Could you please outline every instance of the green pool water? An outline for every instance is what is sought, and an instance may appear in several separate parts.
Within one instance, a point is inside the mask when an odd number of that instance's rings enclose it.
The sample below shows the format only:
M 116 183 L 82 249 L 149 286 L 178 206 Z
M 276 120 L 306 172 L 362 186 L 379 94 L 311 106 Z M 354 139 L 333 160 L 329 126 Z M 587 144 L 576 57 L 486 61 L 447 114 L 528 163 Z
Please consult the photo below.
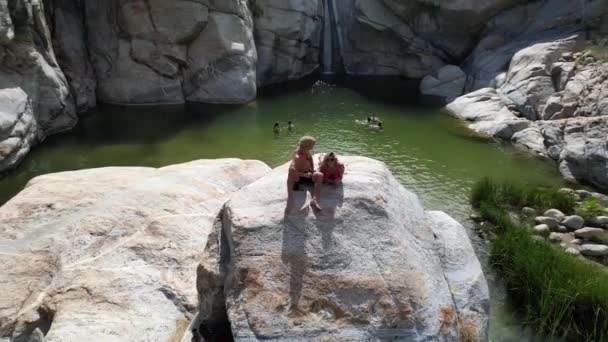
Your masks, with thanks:
M 473 183 L 484 176 L 510 180 L 528 185 L 560 186 L 562 181 L 553 164 L 516 149 L 477 137 L 464 127 L 462 123 L 437 109 L 412 104 L 416 93 L 384 81 L 366 82 L 364 86 L 349 87 L 317 81 L 295 87 L 281 86 L 265 91 L 255 102 L 244 106 L 221 106 L 199 105 L 140 107 L 101 106 L 94 112 L 83 116 L 78 126 L 68 133 L 52 137 L 36 148 L 24 162 L 0 181 L 0 203 L 4 202 L 14 195 L 34 176 L 52 172 L 107 166 L 161 166 L 204 158 L 236 157 L 261 160 L 274 167 L 288 161 L 300 135 L 314 135 L 318 141 L 315 152 L 335 151 L 339 154 L 363 155 L 384 161 L 404 186 L 418 195 L 427 208 L 446 211 L 467 226 L 474 244 L 487 272 L 492 294 L 491 341 L 519 341 L 530 339 L 507 302 L 499 281 L 486 264 L 487 243 L 477 238 L 467 217 L 471 213 L 467 196 Z M 370 113 L 376 113 L 384 122 L 385 130 L 372 129 L 362 123 Z M 295 124 L 295 130 L 274 134 L 271 127 L 277 120 L 284 126 L 289 119 Z

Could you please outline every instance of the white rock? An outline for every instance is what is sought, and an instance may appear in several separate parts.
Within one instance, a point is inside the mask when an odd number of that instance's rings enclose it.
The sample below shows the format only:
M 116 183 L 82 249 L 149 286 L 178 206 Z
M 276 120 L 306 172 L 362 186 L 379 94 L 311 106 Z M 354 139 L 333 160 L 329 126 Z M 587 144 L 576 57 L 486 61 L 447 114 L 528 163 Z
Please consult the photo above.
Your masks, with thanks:
M 549 241 L 554 242 L 561 242 L 564 234 L 553 232 L 549 234 Z
M 585 256 L 589 256 L 598 257 L 608 256 L 608 246 L 604 245 L 596 244 L 583 244 L 579 249 L 580 253 Z
M 551 231 L 550 227 L 546 224 L 541 224 L 533 227 L 533 233 L 537 235 L 544 236 L 544 237 L 549 236 L 549 235 Z
M 520 119 L 507 107 L 493 88 L 484 88 L 459 97 L 447 105 L 446 108 L 451 114 L 468 122 L 469 127 L 477 132 L 490 136 L 499 135 L 505 139 L 510 139 L 513 134 L 528 127 L 529 121 Z
M 522 207 L 522 215 L 526 216 L 527 217 L 532 217 L 536 215 L 536 210 L 533 208 L 528 207 L 524 207 L 523 209 Z
M 550 217 L 543 216 L 540 216 L 535 218 L 535 222 L 538 224 L 543 224 L 547 225 L 550 229 L 554 229 L 558 227 L 559 226 L 559 222 L 555 219 Z
M 572 195 L 576 193 L 572 188 L 567 188 L 563 187 L 565 188 L 560 188 L 558 191 L 558 192 L 566 194 L 572 194 Z
M 565 219 L 565 214 L 563 214 L 560 210 L 556 209 L 548 209 L 544 214 L 544 216 L 553 218 L 554 219 L 559 222 L 560 222 Z
M 582 240 L 580 239 L 574 239 L 570 241 L 571 244 L 576 245 L 580 245 L 582 244 Z
M 500 88 L 499 93 L 515 104 L 525 117 L 531 120 L 536 120 L 540 118 L 540 114 L 549 96 L 555 92 L 551 75 L 549 72 L 540 73 L 539 70 L 551 70 L 551 65 L 559 60 L 563 52 L 571 51 L 574 47 L 576 43 L 576 36 L 572 38 L 534 44 L 519 51 L 514 55 L 511 61 L 505 84 Z
M 567 254 L 575 256 L 581 255 L 580 254 L 579 250 L 573 247 L 568 247 L 565 251 Z
M 253 341 L 262 336 L 269 339 L 360 341 L 377 339 L 376 331 L 390 329 L 391 336 L 430 340 L 457 340 L 459 336 L 457 322 L 467 325 L 474 340 L 487 340 L 488 308 L 488 288 L 479 263 L 462 226 L 445 214 L 425 211 L 416 196 L 403 188 L 382 163 L 364 157 L 343 157 L 347 170 L 342 187 L 323 186 L 321 193 L 322 212 L 314 212 L 307 206 L 308 194 L 300 191 L 295 194 L 293 209 L 285 215 L 285 176 L 289 165 L 283 165 L 233 196 L 226 206 L 224 228 L 229 256 L 228 275 L 224 286 L 228 313 L 235 339 Z M 403 322 L 397 327 L 393 326 L 394 321 Z
M 45 342 L 64 341 L 178 341 L 195 312 L 198 300 L 196 269 L 213 223 L 227 198 L 235 191 L 267 173 L 270 169 L 262 162 L 225 159 L 198 161 L 156 169 L 140 167 L 120 168 L 113 167 L 52 174 L 38 177 L 30 181 L 25 189 L 0 209 L 0 325 L 3 334 L 11 335 L 23 330 L 22 340 L 30 340 L 33 328 L 47 324 L 51 327 L 45 337 Z
M 608 242 L 608 234 L 604 229 L 598 228 L 586 227 L 575 231 L 575 236 L 580 239 L 591 240 L 597 240 L 602 241 L 607 240 Z
M 581 229 L 584 225 L 584 219 L 580 216 L 576 215 L 572 215 L 564 218 L 562 222 L 562 224 L 571 230 L 576 230 Z

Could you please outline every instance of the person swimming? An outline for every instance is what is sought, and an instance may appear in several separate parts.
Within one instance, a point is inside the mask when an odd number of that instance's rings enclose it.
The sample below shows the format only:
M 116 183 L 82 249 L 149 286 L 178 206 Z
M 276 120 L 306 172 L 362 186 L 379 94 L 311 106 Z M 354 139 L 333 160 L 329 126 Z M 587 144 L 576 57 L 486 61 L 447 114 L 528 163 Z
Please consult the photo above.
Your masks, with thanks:
M 288 121 L 287 125 L 287 129 L 290 131 L 292 131 L 296 128 L 295 127 L 292 123 L 291 121 Z
M 372 117 L 368 119 L 368 123 L 369 121 L 370 123 L 375 125 L 380 122 L 381 122 L 381 119 L 378 117 L 377 117 L 375 113 L 372 113 L 371 116 Z
M 281 130 L 279 122 L 275 122 L 274 126 L 273 127 L 273 132 L 276 134 L 280 133 L 280 129 Z

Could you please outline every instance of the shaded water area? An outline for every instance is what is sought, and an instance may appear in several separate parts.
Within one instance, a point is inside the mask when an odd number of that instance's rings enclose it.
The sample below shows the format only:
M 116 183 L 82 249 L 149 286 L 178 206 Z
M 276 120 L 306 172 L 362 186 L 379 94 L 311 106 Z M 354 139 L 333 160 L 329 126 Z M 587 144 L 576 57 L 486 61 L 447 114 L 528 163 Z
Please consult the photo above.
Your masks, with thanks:
M 562 181 L 553 164 L 516 149 L 477 137 L 465 128 L 462 123 L 437 109 L 415 104 L 416 92 L 404 86 L 383 80 L 350 82 L 348 88 L 340 82 L 330 84 L 319 81 L 295 86 L 280 86 L 265 90 L 255 102 L 244 106 L 222 106 L 200 105 L 137 107 L 102 106 L 92 113 L 85 115 L 73 131 L 51 138 L 35 149 L 23 163 L 0 182 L 0 202 L 3 203 L 20 190 L 33 176 L 58 171 L 108 166 L 161 166 L 204 158 L 234 157 L 261 160 L 274 167 L 288 161 L 300 135 L 314 135 L 318 141 L 316 152 L 333 150 L 340 154 L 364 155 L 384 161 L 404 186 L 418 195 L 428 209 L 445 211 L 466 225 L 487 273 L 492 295 L 491 341 L 520 341 L 532 339 L 509 305 L 499 281 L 487 264 L 488 244 L 477 237 L 469 219 L 468 194 L 473 183 L 485 176 L 509 180 L 526 185 L 560 186 Z M 370 113 L 376 113 L 384 122 L 385 130 L 371 129 L 363 122 Z M 289 119 L 295 124 L 295 131 L 284 130 L 279 134 L 272 134 L 272 124 L 278 120 L 283 127 Z

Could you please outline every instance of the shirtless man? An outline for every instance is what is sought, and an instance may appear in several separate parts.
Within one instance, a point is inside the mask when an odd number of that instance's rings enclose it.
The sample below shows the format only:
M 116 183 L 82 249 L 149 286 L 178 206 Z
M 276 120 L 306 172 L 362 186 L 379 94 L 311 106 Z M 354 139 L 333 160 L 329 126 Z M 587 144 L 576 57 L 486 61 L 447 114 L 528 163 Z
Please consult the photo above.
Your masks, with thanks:
M 321 210 L 319 203 L 319 196 L 323 179 L 323 174 L 314 170 L 314 163 L 311 152 L 316 142 L 315 138 L 309 136 L 305 136 L 300 139 L 289 169 L 287 182 L 288 198 L 288 208 L 291 207 L 293 199 L 293 191 L 301 185 L 314 185 L 312 199 L 310 203 L 312 209 Z

